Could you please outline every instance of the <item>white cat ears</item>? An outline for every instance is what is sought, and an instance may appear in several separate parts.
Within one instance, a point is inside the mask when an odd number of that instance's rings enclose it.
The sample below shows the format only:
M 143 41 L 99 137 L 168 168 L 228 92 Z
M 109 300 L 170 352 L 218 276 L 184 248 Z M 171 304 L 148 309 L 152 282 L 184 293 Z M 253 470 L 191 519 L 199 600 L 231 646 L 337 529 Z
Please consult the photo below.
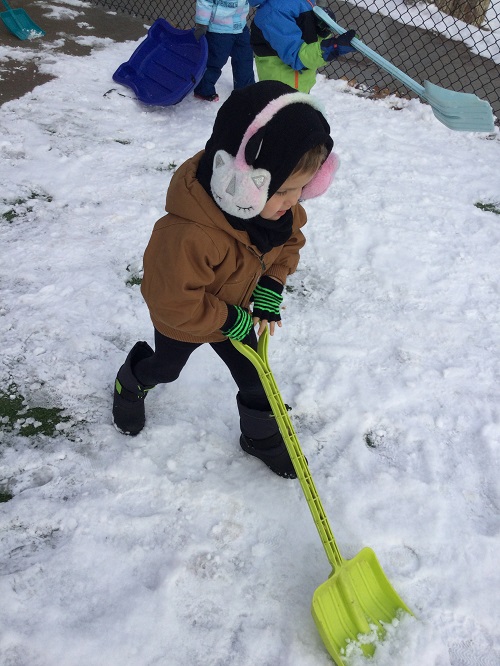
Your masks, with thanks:
M 214 199 L 222 210 L 241 219 L 249 219 L 259 214 L 263 209 L 268 199 L 269 188 L 271 181 L 271 173 L 265 169 L 252 167 L 259 154 L 262 144 L 265 125 L 282 109 L 289 104 L 299 103 L 308 104 L 323 114 L 321 106 L 314 98 L 304 93 L 289 93 L 272 100 L 255 118 L 246 130 L 236 156 L 234 157 L 224 150 L 218 150 L 214 157 L 211 188 Z M 330 155 L 311 181 L 304 189 L 301 198 L 305 199 L 318 196 L 328 189 L 339 163 L 336 155 L 330 152 Z

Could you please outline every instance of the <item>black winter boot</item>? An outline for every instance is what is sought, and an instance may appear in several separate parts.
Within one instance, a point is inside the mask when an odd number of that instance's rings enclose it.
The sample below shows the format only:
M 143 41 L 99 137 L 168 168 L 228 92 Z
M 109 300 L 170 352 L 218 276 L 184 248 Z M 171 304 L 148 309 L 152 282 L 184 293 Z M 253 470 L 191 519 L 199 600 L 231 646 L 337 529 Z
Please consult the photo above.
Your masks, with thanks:
M 237 403 L 240 419 L 240 426 L 241 430 L 240 445 L 245 452 L 262 460 L 273 472 L 282 477 L 295 480 L 296 475 L 293 465 L 275 419 L 271 411 L 262 411 L 249 408 L 242 404 L 238 394 Z
M 127 435 L 137 435 L 143 428 L 145 424 L 145 413 L 144 400 L 147 394 L 155 386 L 143 386 L 136 378 L 133 373 L 133 369 L 138 362 L 153 355 L 155 351 L 144 341 L 136 343 L 128 355 L 125 362 L 119 370 L 115 381 L 113 407 L 113 421 L 118 430 Z

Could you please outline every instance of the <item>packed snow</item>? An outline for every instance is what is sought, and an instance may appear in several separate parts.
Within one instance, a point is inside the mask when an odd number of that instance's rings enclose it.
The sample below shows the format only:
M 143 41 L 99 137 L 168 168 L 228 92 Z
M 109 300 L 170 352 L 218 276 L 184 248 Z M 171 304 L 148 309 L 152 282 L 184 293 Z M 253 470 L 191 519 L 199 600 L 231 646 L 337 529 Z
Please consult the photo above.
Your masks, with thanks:
M 138 44 L 104 41 L 87 57 L 41 57 L 40 67 L 57 78 L 0 108 L 0 198 L 2 355 L 0 365 L 0 395 L 26 403 L 15 418 L 4 415 L 0 443 L 0 490 L 5 501 L 0 504 L 0 663 L 9 666 L 326 666 L 331 663 L 310 613 L 312 595 L 331 570 L 298 482 L 281 479 L 240 450 L 235 388 L 227 370 L 208 345 L 197 350 L 176 383 L 156 388 L 147 398 L 147 427 L 137 438 L 126 438 L 111 423 L 112 384 L 119 366 L 136 340 L 153 341 L 153 330 L 139 287 L 142 255 L 175 168 L 205 145 L 218 107 L 189 98 L 171 108 L 144 107 L 130 90 L 113 83 L 112 74 Z M 270 363 L 279 384 L 343 557 L 351 558 L 366 545 L 374 550 L 394 588 L 414 613 L 395 622 L 368 662 L 352 644 L 344 660 L 350 666 L 499 666 L 500 634 L 498 619 L 500 524 L 499 458 L 500 454 L 500 136 L 453 132 L 438 122 L 427 105 L 393 97 L 375 101 L 355 96 L 344 82 L 320 78 L 313 91 L 326 108 L 341 166 L 331 190 L 320 199 L 308 202 L 307 246 L 286 290 L 283 326 L 270 341 Z M 53 432 L 44 435 L 33 408 L 63 409 Z M 232 90 L 227 67 L 218 88 L 222 102 Z

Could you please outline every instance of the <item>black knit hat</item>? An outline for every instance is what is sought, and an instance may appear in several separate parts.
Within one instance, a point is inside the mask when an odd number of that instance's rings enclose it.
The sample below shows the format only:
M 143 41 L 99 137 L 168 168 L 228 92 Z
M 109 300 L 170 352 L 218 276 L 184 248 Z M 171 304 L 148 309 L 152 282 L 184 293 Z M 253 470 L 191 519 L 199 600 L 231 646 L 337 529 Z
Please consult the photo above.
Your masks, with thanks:
M 286 84 L 275 81 L 263 81 L 241 89 L 233 91 L 218 112 L 211 135 L 198 169 L 198 179 L 225 213 L 240 219 L 250 221 L 261 212 L 267 200 L 277 191 L 290 175 L 304 154 L 315 146 L 324 145 L 329 155 L 332 151 L 333 141 L 330 135 L 330 128 L 321 110 L 321 106 L 314 97 L 296 91 Z

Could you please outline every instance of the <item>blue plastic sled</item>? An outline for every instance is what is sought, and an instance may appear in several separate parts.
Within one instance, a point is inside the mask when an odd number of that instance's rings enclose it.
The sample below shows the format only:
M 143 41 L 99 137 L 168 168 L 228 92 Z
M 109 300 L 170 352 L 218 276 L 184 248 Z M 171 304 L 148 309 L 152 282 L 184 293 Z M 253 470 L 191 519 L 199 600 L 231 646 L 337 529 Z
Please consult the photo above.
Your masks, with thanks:
M 132 89 L 139 100 L 145 104 L 167 106 L 179 103 L 199 82 L 205 72 L 208 52 L 207 40 L 204 36 L 197 42 L 193 30 L 181 30 L 173 27 L 164 18 L 159 18 L 152 25 L 145 40 L 139 45 L 128 61 L 119 66 L 113 75 L 113 80 Z

